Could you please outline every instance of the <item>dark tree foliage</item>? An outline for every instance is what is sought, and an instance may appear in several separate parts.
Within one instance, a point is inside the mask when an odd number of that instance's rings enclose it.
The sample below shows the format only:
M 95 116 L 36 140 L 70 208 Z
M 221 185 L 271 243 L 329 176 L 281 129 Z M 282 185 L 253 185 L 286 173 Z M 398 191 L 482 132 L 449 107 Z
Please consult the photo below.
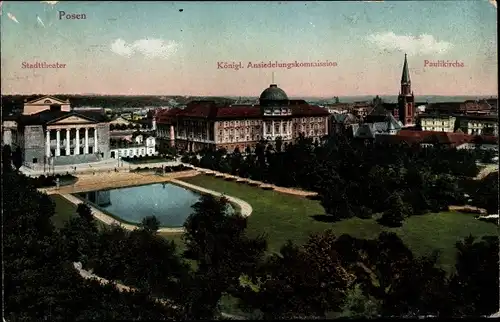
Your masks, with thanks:
M 12 151 L 10 145 L 3 145 L 2 150 L 2 167 L 3 171 L 8 171 L 12 170 Z
M 80 203 L 77 207 L 77 209 L 76 211 L 80 218 L 85 219 L 85 220 L 90 222 L 94 220 L 94 218 L 91 209 L 88 205 L 84 203 Z
M 141 223 L 141 228 L 147 232 L 151 233 L 152 234 L 156 233 L 160 227 L 160 222 L 157 217 L 153 216 L 148 216 L 144 218 L 143 219 Z
M 12 154 L 12 161 L 16 170 L 19 170 L 23 164 L 23 157 L 21 148 L 18 146 L 14 152 Z
M 498 208 L 499 210 L 498 201 L 498 182 L 499 184 L 498 172 L 490 174 L 474 184 L 474 189 L 469 193 L 472 198 L 472 204 L 478 207 L 483 208 L 490 214 L 498 214 Z
M 189 216 L 184 226 L 186 231 L 183 238 L 186 245 L 186 256 L 197 260 L 197 271 L 192 274 L 185 290 L 183 297 L 189 299 L 185 314 L 194 319 L 211 319 L 216 312 L 219 301 L 224 293 L 230 293 L 238 287 L 240 282 L 239 278 L 243 274 L 252 275 L 262 258 L 267 247 L 265 237 L 249 238 L 245 233 L 247 223 L 245 218 L 238 214 L 228 214 L 228 208 L 229 204 L 227 199 L 223 197 L 219 198 L 209 195 L 204 195 L 193 207 L 194 213 Z
M 4 300 L 5 319 L 11 321 L 42 321 L 125 320 L 171 320 L 180 318 L 177 312 L 153 301 L 146 294 L 136 293 L 122 293 L 112 286 L 102 286 L 96 281 L 84 280 L 73 267 L 72 263 L 66 259 L 71 255 L 65 253 L 64 239 L 54 228 L 50 220 L 54 212 L 54 206 L 48 196 L 38 193 L 31 184 L 31 180 L 15 172 L 3 172 L 3 185 L 10 188 L 3 190 L 3 225 Z M 74 219 L 80 222 L 74 232 L 81 231 L 84 222 L 88 224 L 84 219 L 78 217 Z
M 257 291 L 251 287 L 241 287 L 239 296 L 245 308 L 258 309 L 263 313 L 263 319 L 305 318 L 309 317 L 324 318 L 328 312 L 338 311 L 343 304 L 348 289 L 354 280 L 354 276 L 343 267 L 338 253 L 335 247 L 335 237 L 332 232 L 328 231 L 324 234 L 312 235 L 307 243 L 303 246 L 298 246 L 289 242 L 282 247 L 280 253 L 272 255 L 260 268 L 259 273 L 252 278 L 257 287 Z
M 481 240 L 476 240 L 474 237 L 470 236 L 464 240 L 457 243 L 457 255 L 456 272 L 451 279 L 450 293 L 453 300 L 454 315 L 459 316 L 479 317 L 492 314 L 498 311 L 499 299 L 499 241 L 498 236 L 483 237 Z
M 342 264 L 356 276 L 356 285 L 361 285 L 363 292 L 381 302 L 379 314 L 383 316 L 413 316 L 450 314 L 448 310 L 450 306 L 446 275 L 442 269 L 436 267 L 437 255 L 426 257 L 414 257 L 411 251 L 406 247 L 398 236 L 393 233 L 381 233 L 378 240 L 363 240 L 344 235 L 337 239 L 336 247 L 342 259 Z

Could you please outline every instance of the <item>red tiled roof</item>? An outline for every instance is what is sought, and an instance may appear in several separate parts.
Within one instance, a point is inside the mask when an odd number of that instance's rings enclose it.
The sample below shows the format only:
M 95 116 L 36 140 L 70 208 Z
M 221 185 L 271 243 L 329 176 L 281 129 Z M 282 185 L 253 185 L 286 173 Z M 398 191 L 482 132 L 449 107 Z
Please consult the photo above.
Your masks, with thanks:
M 219 107 L 217 110 L 216 118 L 222 118 L 226 119 L 237 118 L 257 118 L 262 116 L 261 111 L 259 107 L 251 106 L 236 106 L 232 106 L 224 107 Z
M 191 117 L 217 119 L 256 118 L 263 116 L 259 105 L 252 106 L 246 105 L 218 105 L 214 102 L 210 101 L 198 101 L 187 104 L 186 109 L 171 109 L 158 115 L 157 123 L 167 122 L 172 118 L 177 116 L 182 117 Z M 328 116 L 329 112 L 327 110 L 320 107 L 308 104 L 304 102 L 304 103 L 291 106 L 292 112 L 292 116 L 299 117 Z
M 329 116 L 330 114 L 327 110 L 318 106 L 306 104 L 301 104 L 303 105 L 292 106 L 292 115 L 295 116 L 299 117 L 310 116 L 310 117 L 317 116 Z
M 466 143 L 475 142 L 485 144 L 498 144 L 498 138 L 493 136 L 479 136 L 460 133 L 425 131 L 418 131 L 402 130 L 397 134 L 376 137 L 378 141 L 386 143 L 398 143 L 405 142 L 409 144 L 434 143 L 446 144 L 452 146 L 457 146 Z

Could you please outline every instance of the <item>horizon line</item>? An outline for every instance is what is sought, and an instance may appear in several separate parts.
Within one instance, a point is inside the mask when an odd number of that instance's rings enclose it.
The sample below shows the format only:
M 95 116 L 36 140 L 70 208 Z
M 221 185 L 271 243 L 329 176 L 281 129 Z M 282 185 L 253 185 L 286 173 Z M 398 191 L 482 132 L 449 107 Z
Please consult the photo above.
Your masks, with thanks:
M 33 96 L 37 95 L 56 96 L 133 96 L 137 97 L 140 96 L 159 97 L 163 96 L 170 97 L 214 97 L 221 98 L 228 97 L 235 98 L 239 97 L 246 98 L 258 98 L 259 95 L 198 95 L 163 94 L 119 94 L 121 93 L 113 94 L 87 93 L 32 93 L 28 94 L 24 93 L 2 93 L 1 96 Z M 299 97 L 313 98 L 358 97 L 375 96 L 398 96 L 398 94 L 360 94 L 358 95 L 330 95 L 326 96 L 292 95 L 287 95 L 291 98 L 301 98 Z M 469 94 L 465 95 L 455 94 L 451 95 L 447 94 L 422 94 L 414 95 L 415 97 L 424 96 L 458 97 L 477 97 L 482 96 L 498 97 L 498 93 L 494 94 Z

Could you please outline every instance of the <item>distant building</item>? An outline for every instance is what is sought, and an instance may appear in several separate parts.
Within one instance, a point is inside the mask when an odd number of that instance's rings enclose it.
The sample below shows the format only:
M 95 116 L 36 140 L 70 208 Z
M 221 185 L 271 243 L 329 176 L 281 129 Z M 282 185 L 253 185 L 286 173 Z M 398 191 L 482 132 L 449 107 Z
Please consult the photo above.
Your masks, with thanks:
M 275 84 L 271 84 L 269 88 L 265 89 L 260 96 L 259 105 L 232 105 L 225 103 L 218 104 L 213 101 L 194 101 L 189 103 L 185 109 L 172 109 L 158 115 L 156 123 L 158 136 L 174 143 L 180 149 L 191 151 L 196 151 L 206 148 L 216 149 L 221 148 L 231 151 L 238 147 L 241 151 L 249 147 L 253 148 L 261 140 L 266 140 L 271 144 L 279 137 L 284 143 L 292 142 L 298 138 L 300 134 L 318 140 L 328 134 L 328 119 L 330 115 L 326 109 L 311 105 L 303 100 L 289 100 L 287 94 Z
M 423 131 L 452 132 L 460 132 L 472 135 L 487 135 L 498 136 L 498 115 L 496 114 L 479 115 L 459 114 L 424 113 L 419 116 L 417 122 Z
M 79 111 L 72 110 L 68 100 L 60 100 L 54 97 L 47 96 L 25 102 L 22 114 L 11 117 L 3 120 L 3 126 L 5 130 L 10 129 L 10 144 L 15 148 L 20 146 L 26 167 L 37 167 L 53 165 L 66 165 L 93 162 L 109 157 L 109 121 L 103 113 L 85 110 Z
M 345 135 L 349 132 L 349 128 L 354 124 L 358 124 L 360 122 L 359 118 L 354 115 L 350 113 L 342 114 L 335 113 L 330 116 L 329 123 L 329 135 Z
M 418 118 L 418 122 L 423 132 L 424 131 L 450 132 L 455 132 L 456 117 L 452 115 L 428 114 L 421 114 Z
M 382 135 L 396 135 L 402 128 L 401 122 L 396 120 L 393 115 L 389 113 L 381 118 L 372 118 L 371 122 L 367 122 L 360 124 L 354 124 L 351 126 L 352 130 L 352 135 L 354 138 L 367 140 L 376 139 L 377 136 Z
M 155 137 L 151 136 L 146 137 L 141 134 L 132 136 L 132 142 L 126 143 L 122 140 L 122 141 L 111 141 L 110 156 L 116 159 L 126 157 L 132 158 L 134 157 L 151 156 L 155 156 L 159 154 L 156 150 L 156 141 Z
M 490 146 L 494 145 L 498 146 L 498 137 L 490 136 L 479 136 L 460 133 L 441 132 L 429 131 L 421 131 L 401 130 L 396 135 L 386 136 L 377 136 L 375 142 L 383 144 L 405 144 L 411 146 L 416 145 L 425 147 L 426 146 L 442 146 L 448 148 L 470 148 L 473 146 L 480 145 Z

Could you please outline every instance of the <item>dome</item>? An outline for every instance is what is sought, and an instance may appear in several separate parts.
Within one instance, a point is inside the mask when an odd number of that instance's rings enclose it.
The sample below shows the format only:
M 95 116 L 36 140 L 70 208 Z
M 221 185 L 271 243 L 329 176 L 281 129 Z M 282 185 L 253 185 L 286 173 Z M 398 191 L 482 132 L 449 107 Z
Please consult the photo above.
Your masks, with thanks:
M 270 87 L 265 89 L 260 96 L 260 100 L 267 101 L 288 101 L 288 99 L 287 95 L 282 89 L 278 88 L 276 84 L 271 84 Z

